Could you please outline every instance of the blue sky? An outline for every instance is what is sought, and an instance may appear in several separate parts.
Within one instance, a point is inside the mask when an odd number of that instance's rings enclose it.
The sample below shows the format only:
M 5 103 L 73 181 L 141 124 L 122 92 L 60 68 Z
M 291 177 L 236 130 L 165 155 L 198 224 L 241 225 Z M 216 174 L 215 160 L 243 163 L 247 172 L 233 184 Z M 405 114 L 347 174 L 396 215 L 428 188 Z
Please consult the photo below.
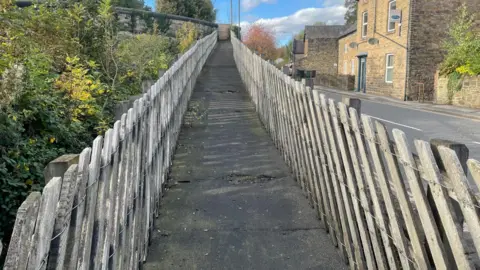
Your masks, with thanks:
M 318 21 L 322 21 L 328 24 L 344 24 L 343 16 L 346 10 L 343 6 L 344 0 L 238 0 L 233 0 L 234 10 L 234 22 L 238 24 L 238 17 L 239 1 L 240 1 L 240 11 L 241 23 L 243 30 L 247 29 L 253 23 L 260 23 L 271 29 L 276 35 L 278 44 L 285 44 L 290 37 L 301 30 L 306 25 L 312 24 Z M 217 10 L 217 23 L 230 23 L 230 0 L 211 0 Z M 154 0 L 146 0 L 146 3 L 153 7 Z

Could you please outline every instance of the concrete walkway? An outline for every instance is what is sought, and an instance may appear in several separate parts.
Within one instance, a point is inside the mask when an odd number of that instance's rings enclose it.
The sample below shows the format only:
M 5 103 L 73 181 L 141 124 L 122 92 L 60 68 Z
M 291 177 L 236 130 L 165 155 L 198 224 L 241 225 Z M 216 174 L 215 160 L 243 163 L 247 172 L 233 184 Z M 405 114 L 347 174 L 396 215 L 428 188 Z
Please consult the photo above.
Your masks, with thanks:
M 166 194 L 156 226 L 145 269 L 346 269 L 343 260 L 318 221 L 316 215 L 286 166 L 257 117 L 253 104 L 244 88 L 234 62 L 231 43 L 219 43 L 197 83 L 182 130 L 170 178 L 170 187 Z

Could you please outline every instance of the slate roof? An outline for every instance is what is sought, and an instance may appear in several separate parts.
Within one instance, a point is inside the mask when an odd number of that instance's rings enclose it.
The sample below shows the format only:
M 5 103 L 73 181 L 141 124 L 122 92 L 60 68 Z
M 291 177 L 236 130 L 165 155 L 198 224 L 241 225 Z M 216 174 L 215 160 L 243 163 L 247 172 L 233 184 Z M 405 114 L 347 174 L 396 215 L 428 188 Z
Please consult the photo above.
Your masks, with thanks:
M 305 26 L 305 36 L 307 39 L 326 38 L 338 38 L 342 32 L 344 32 L 348 27 L 349 26 L 341 25 L 334 25 L 308 26 L 309 25 Z
M 357 28 L 357 25 L 355 24 L 351 24 L 353 25 L 348 26 L 345 30 L 340 33 L 339 38 L 346 36 L 352 33 L 356 32 Z

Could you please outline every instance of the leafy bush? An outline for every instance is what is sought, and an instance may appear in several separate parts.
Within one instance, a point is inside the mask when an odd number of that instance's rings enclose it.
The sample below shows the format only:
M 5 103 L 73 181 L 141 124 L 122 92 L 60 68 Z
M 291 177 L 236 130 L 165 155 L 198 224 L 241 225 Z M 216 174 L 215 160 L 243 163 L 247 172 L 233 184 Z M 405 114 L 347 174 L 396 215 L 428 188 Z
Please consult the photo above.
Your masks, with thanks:
M 158 77 L 158 71 L 167 69 L 174 58 L 176 51 L 176 44 L 167 38 L 156 35 L 145 34 L 141 34 L 123 40 L 120 42 L 116 51 L 116 57 L 119 63 L 120 83 L 123 85 L 128 85 L 133 86 L 134 91 L 139 91 L 142 80 L 151 80 Z M 138 94 L 138 92 L 128 92 L 126 94 L 131 95 Z
M 59 2 L 54 0 L 26 8 L 18 8 L 1 0 L 0 13 L 2 24 L 0 31 L 0 236 L 6 246 L 10 237 L 17 209 L 30 192 L 40 190 L 44 187 L 43 171 L 48 162 L 66 153 L 78 153 L 90 144 L 97 135 L 102 134 L 113 123 L 113 112 L 116 102 L 124 99 L 129 95 L 141 92 L 140 84 L 142 80 L 156 78 L 159 69 L 166 69 L 176 53 L 178 45 L 156 35 L 140 35 L 122 40 L 118 37 L 111 6 L 111 0 L 95 1 L 66 0 L 60 7 Z
M 463 75 L 476 75 L 480 74 L 480 33 L 474 29 L 475 20 L 477 15 L 469 13 L 469 12 L 465 4 L 459 9 L 457 18 L 450 27 L 449 35 L 449 39 L 444 43 L 444 47 L 447 52 L 446 58 L 442 64 L 440 71 L 442 75 L 446 75 L 456 73 Z
M 182 53 L 188 50 L 193 43 L 196 42 L 197 38 L 199 37 L 199 33 L 196 25 L 190 22 L 184 22 L 181 27 L 176 33 L 176 37 L 179 43 L 178 48 L 181 53 Z

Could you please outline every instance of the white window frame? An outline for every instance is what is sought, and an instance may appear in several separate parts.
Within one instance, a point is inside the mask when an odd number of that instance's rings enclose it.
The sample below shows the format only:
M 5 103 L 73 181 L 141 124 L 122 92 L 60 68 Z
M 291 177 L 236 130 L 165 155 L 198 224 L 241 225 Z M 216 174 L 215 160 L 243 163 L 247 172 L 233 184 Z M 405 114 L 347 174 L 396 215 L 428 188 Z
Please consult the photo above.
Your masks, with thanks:
M 388 83 L 393 83 L 393 79 L 394 63 L 395 59 L 393 54 L 389 53 L 391 54 L 386 54 L 385 63 L 385 82 Z M 392 76 L 391 81 L 388 81 L 388 77 L 387 75 L 389 70 L 392 70 Z M 393 64 L 390 66 L 388 65 L 389 61 L 389 57 L 393 57 Z
M 387 27 L 387 31 L 389 32 L 393 32 L 397 29 L 395 29 L 396 25 L 396 23 L 393 23 L 393 28 L 390 28 L 390 21 L 391 15 L 392 5 L 394 2 L 396 6 L 396 0 L 391 0 L 390 2 L 389 0 L 388 8 L 389 6 L 388 10 L 388 14 Z
M 361 34 L 362 32 L 362 38 L 366 38 L 368 33 L 368 12 L 366 11 L 362 13 L 362 29 Z M 365 15 L 367 16 L 367 20 L 365 22 Z
M 355 75 L 355 59 L 351 59 L 351 75 Z
M 345 75 L 348 74 L 348 67 L 347 60 L 344 60 L 344 70 L 343 71 L 345 72 L 343 72 Z

